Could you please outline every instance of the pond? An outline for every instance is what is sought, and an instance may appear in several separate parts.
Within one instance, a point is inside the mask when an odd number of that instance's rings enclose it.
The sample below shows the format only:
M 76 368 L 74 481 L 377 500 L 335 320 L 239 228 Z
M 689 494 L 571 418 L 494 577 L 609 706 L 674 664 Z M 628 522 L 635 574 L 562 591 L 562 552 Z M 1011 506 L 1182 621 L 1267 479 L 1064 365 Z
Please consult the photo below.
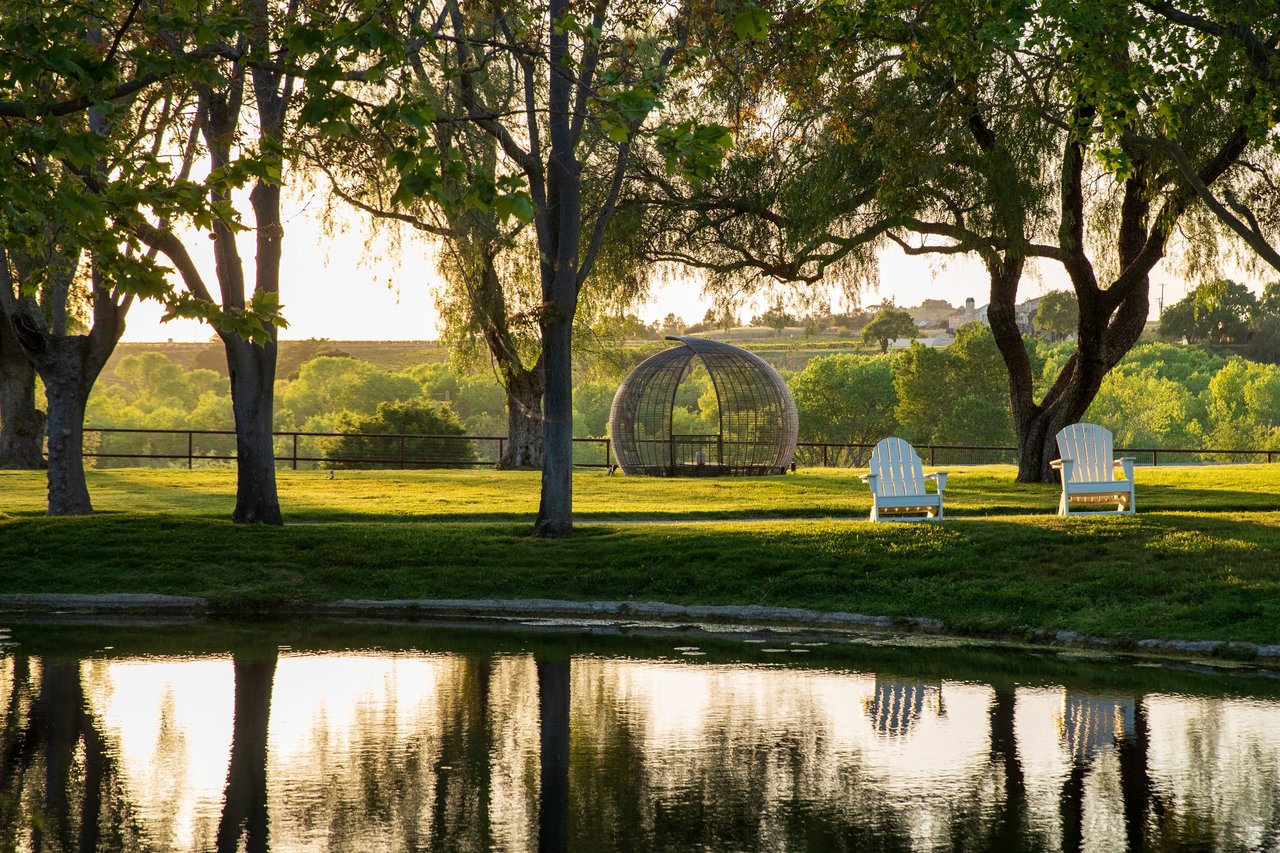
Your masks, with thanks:
M 621 630 L 546 623 L 480 628 L 418 623 L 27 624 L 10 622 L 1 632 L 0 849 L 75 850 L 961 850 L 1280 850 L 1280 680 L 1252 669 L 1228 675 L 1205 667 L 1123 663 L 934 642 L 793 633 L 668 631 L 645 625 Z

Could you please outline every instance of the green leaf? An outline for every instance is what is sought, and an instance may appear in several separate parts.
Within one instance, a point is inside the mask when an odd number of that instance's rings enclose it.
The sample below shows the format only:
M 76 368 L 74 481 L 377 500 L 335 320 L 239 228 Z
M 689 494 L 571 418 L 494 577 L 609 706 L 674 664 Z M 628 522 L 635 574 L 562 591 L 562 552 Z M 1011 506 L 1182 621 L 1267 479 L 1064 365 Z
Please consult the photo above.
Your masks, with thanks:
M 750 6 L 734 16 L 733 24 L 735 33 L 740 40 L 748 40 L 763 41 L 767 36 L 771 18 L 767 12 L 755 6 Z

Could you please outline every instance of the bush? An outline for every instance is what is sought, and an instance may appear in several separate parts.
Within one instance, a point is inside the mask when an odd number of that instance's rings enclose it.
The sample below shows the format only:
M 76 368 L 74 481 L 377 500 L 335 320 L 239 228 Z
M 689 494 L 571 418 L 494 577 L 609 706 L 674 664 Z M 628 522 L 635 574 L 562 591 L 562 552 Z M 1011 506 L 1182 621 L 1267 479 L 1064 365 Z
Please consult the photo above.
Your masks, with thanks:
M 380 403 L 373 415 L 342 414 L 337 423 L 338 431 L 357 434 L 331 440 L 323 453 L 326 459 L 323 467 L 346 468 L 411 467 L 415 468 L 448 467 L 475 462 L 476 456 L 472 442 L 443 436 L 465 436 L 465 431 L 457 416 L 450 408 L 416 400 Z M 395 435 L 414 436 L 434 436 L 430 438 L 374 438 Z

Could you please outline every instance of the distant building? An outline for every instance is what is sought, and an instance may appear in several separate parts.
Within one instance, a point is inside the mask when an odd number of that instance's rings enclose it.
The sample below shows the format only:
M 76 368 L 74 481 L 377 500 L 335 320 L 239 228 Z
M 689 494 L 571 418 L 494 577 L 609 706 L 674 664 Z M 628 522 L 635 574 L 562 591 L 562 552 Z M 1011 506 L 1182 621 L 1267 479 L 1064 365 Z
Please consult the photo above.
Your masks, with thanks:
M 990 327 L 988 315 L 989 305 L 976 306 L 974 298 L 966 298 L 964 307 L 948 316 L 947 321 L 949 328 L 954 329 L 967 323 L 980 322 Z M 1033 320 L 1044 297 L 1034 297 L 1015 306 L 1015 314 L 1017 325 L 1022 332 L 1028 334 L 1033 331 Z

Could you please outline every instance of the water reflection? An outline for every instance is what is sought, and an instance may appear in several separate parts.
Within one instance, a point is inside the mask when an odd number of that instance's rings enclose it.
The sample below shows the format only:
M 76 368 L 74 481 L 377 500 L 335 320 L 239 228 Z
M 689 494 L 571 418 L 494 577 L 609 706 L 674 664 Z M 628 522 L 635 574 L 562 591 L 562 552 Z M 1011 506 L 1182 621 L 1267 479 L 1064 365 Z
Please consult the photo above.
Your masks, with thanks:
M 39 850 L 941 850 L 1280 850 L 1280 703 L 1273 699 L 1151 691 L 1127 693 L 1027 679 L 896 676 L 882 672 L 643 659 L 586 653 L 495 651 L 301 651 L 259 643 L 221 653 L 173 658 L 136 654 L 28 655 L 20 646 L 0 659 L 0 848 Z

